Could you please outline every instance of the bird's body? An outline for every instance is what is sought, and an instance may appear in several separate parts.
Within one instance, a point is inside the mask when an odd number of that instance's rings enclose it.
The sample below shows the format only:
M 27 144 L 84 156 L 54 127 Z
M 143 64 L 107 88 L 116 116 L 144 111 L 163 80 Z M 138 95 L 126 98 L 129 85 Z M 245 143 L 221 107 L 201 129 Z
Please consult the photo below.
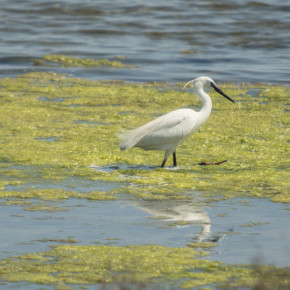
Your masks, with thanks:
M 122 151 L 133 147 L 139 147 L 145 150 L 160 150 L 165 151 L 165 154 L 163 162 L 161 166 L 163 167 L 168 157 L 173 153 L 174 166 L 177 166 L 175 148 L 185 141 L 189 136 L 200 128 L 207 120 L 211 112 L 212 105 L 211 98 L 204 92 L 203 87 L 206 84 L 210 84 L 221 94 L 232 101 L 229 97 L 224 94 L 221 90 L 217 88 L 213 80 L 207 77 L 201 77 L 186 83 L 194 82 L 193 90 L 196 96 L 201 100 L 203 105 L 199 111 L 195 111 L 187 108 L 173 111 L 161 116 L 154 120 L 142 126 L 124 134 L 120 134 L 120 143 L 119 145 Z

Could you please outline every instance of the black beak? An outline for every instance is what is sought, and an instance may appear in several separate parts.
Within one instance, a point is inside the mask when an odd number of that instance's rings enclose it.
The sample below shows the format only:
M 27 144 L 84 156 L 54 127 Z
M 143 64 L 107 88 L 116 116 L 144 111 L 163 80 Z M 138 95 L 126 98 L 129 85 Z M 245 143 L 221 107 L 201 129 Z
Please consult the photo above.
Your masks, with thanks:
M 228 96 L 220 89 L 212 82 L 210 84 L 214 89 L 215 91 L 223 96 L 232 102 L 235 103 L 235 101 Z

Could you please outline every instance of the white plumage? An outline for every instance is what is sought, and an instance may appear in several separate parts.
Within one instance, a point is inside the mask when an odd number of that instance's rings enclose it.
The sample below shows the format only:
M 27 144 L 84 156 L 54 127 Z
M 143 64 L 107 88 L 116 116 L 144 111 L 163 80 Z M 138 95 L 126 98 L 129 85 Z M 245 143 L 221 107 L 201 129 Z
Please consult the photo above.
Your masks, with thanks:
M 168 157 L 173 153 L 173 160 L 174 166 L 177 166 L 175 148 L 187 139 L 190 135 L 196 131 L 203 125 L 210 115 L 212 106 L 211 99 L 204 91 L 203 88 L 205 85 L 209 85 L 215 89 L 219 93 L 234 103 L 234 101 L 221 91 L 216 85 L 213 80 L 208 77 L 200 77 L 188 82 L 185 87 L 190 83 L 193 83 L 193 91 L 198 98 L 202 101 L 202 108 L 197 112 L 191 109 L 180 109 L 173 111 L 161 116 L 154 120 L 140 127 L 128 132 L 119 135 L 120 141 L 119 145 L 121 150 L 125 150 L 134 147 L 139 147 L 145 150 L 160 150 L 165 151 L 164 159 L 161 167 L 164 166 Z

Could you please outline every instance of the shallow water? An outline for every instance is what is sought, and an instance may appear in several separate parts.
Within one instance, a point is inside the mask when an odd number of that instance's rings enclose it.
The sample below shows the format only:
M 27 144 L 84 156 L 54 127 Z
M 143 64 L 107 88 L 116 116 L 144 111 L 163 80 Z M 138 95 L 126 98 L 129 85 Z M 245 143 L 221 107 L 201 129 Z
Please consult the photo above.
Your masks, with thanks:
M 96 2 L 91 0 L 58 2 L 54 1 L 26 1 L 12 0 L 1 3 L 0 20 L 0 37 L 1 41 L 0 62 L 0 75 L 5 76 L 14 76 L 27 71 L 54 71 L 71 73 L 76 76 L 100 80 L 153 81 L 184 82 L 201 75 L 208 75 L 218 81 L 288 83 L 290 76 L 290 58 L 289 54 L 290 40 L 289 1 L 283 0 L 251 1 L 234 0 L 228 1 L 188 1 L 184 0 L 164 1 L 100 1 Z M 118 57 L 127 64 L 137 65 L 136 69 L 90 68 L 62 68 L 42 66 L 34 66 L 33 60 L 47 54 L 61 54 L 99 59 L 104 58 L 112 59 Z
M 49 202 L 52 206 L 56 204 L 63 210 L 57 212 L 27 211 L 21 207 L 13 206 L 1 206 L 0 217 L 1 222 L 0 258 L 12 256 L 27 252 L 43 251 L 47 249 L 48 245 L 60 243 L 69 243 L 69 239 L 78 244 L 140 245 L 153 244 L 176 247 L 182 247 L 194 242 L 203 241 L 213 241 L 218 245 L 210 250 L 210 255 L 204 259 L 218 260 L 227 263 L 251 263 L 258 259 L 262 262 L 280 266 L 288 266 L 290 257 L 290 238 L 288 229 L 289 223 L 289 212 L 282 204 L 274 204 L 265 199 L 235 199 L 223 201 L 214 203 L 210 206 L 206 204 L 194 205 L 190 202 L 172 201 L 147 201 L 133 202 L 129 200 L 107 201 L 91 201 L 75 199 L 53 202 Z

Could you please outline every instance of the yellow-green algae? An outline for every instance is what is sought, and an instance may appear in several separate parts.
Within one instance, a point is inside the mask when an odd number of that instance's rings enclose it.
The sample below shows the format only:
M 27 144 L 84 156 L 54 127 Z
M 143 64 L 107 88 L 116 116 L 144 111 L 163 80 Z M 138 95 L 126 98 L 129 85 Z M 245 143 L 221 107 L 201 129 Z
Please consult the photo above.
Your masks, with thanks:
M 15 206 L 15 205 L 24 207 L 24 210 L 29 211 L 43 211 L 48 212 L 67 211 L 69 209 L 53 205 L 47 203 L 47 201 L 55 201 L 72 198 L 81 198 L 89 200 L 112 200 L 117 199 L 113 192 L 93 191 L 86 193 L 78 193 L 74 191 L 69 191 L 55 188 L 51 189 L 52 188 L 44 189 L 33 188 L 16 191 L 9 191 L 5 190 L 0 193 L 1 198 L 4 199 L 4 197 L 6 201 L 0 202 L 1 205 L 11 206 Z M 35 200 L 40 200 L 40 202 L 35 202 Z M 34 201 L 28 201 L 32 199 Z
M 270 224 L 267 222 L 251 222 L 253 223 L 243 224 L 239 226 L 242 227 L 252 227 L 259 226 L 267 224 Z
M 114 60 L 114 61 L 106 59 L 97 59 L 99 60 L 83 58 L 76 57 L 72 57 L 65 55 L 45 55 L 42 59 L 38 59 L 34 60 L 34 64 L 37 65 L 42 65 L 48 62 L 49 63 L 55 63 L 61 66 L 66 67 L 93 67 L 104 66 L 116 68 L 133 68 L 136 66 L 123 64 L 122 62 Z
M 12 199 L 6 200 L 0 203 L 0 205 L 11 206 L 20 206 L 24 207 L 24 210 L 27 211 L 36 211 L 53 212 L 64 211 L 68 211 L 68 209 L 67 208 L 63 208 L 58 206 L 54 206 L 43 201 L 37 202 L 32 203 L 34 202 L 27 201 L 22 198 L 18 198 L 20 199 Z
M 53 246 L 48 250 L 43 252 L 31 253 L 2 260 L 0 263 L 0 275 L 3 281 L 18 282 L 24 281 L 41 284 L 63 285 L 76 284 L 85 285 L 106 282 L 121 281 L 125 279 L 129 279 L 137 281 L 146 281 L 150 284 L 160 282 L 172 283 L 178 285 L 182 288 L 193 288 L 199 286 L 211 285 L 217 283 L 234 283 L 237 285 L 255 285 L 259 279 L 258 273 L 248 266 L 224 265 L 221 262 L 197 259 L 202 254 L 188 247 L 183 248 L 165 247 L 157 245 L 135 246 L 114 246 L 92 245 L 88 246 L 67 244 L 69 245 L 57 245 Z M 277 281 L 281 287 L 289 285 L 289 280 L 286 275 L 290 269 L 284 268 L 267 267 L 275 271 L 279 271 L 285 275 L 283 281 Z
M 217 246 L 217 244 L 213 242 L 194 242 L 196 243 L 191 243 L 187 244 L 188 247 L 197 248 L 205 249 Z
M 112 193 L 111 191 L 110 193 L 99 191 L 92 191 L 88 193 L 82 194 L 84 193 L 79 193 L 72 191 L 68 191 L 61 189 L 36 189 L 31 189 L 16 191 L 4 191 L 1 193 L 1 197 L 4 198 L 9 198 L 13 197 L 14 198 L 31 199 L 52 200 L 56 200 L 72 198 L 85 198 L 91 200 L 107 200 L 116 199 L 116 198 Z
M 65 243 L 76 243 L 80 242 L 78 241 L 77 240 L 73 238 L 59 239 L 45 239 L 46 238 L 37 241 L 41 242 L 45 242 L 43 243 L 50 242 Z
M 211 92 L 214 108 L 210 118 L 201 130 L 177 149 L 180 168 L 176 170 L 161 169 L 148 166 L 159 166 L 164 152 L 147 152 L 136 148 L 124 153 L 119 151 L 116 133 L 139 126 L 163 113 L 198 102 L 190 91 L 182 91 L 178 85 L 174 86 L 166 84 L 129 84 L 122 82 L 96 82 L 53 73 L 30 73 L 14 78 L 4 78 L 0 80 L 0 127 L 1 145 L 0 149 L 1 197 L 7 197 L 10 193 L 4 190 L 9 185 L 16 183 L 23 184 L 28 183 L 29 174 L 20 168 L 16 169 L 12 165 L 32 165 L 39 169 L 38 173 L 42 179 L 60 180 L 75 176 L 89 180 L 102 180 L 110 182 L 125 182 L 126 186 L 121 188 L 117 192 L 129 193 L 132 197 L 151 199 L 194 198 L 196 191 L 212 200 L 242 196 L 267 197 L 276 202 L 290 203 L 287 153 L 288 151 L 287 133 L 289 137 L 289 111 L 287 105 L 290 94 L 289 87 L 260 85 L 247 85 L 237 86 L 230 84 L 220 86 L 238 103 L 233 104 Z M 225 159 L 229 161 L 218 166 L 199 166 L 198 163 L 204 161 L 220 161 Z M 115 196 L 117 190 L 113 190 L 108 196 Z M 89 168 L 92 163 L 100 169 Z M 106 170 L 106 166 L 114 166 L 112 170 Z M 142 169 L 143 164 L 148 167 Z

